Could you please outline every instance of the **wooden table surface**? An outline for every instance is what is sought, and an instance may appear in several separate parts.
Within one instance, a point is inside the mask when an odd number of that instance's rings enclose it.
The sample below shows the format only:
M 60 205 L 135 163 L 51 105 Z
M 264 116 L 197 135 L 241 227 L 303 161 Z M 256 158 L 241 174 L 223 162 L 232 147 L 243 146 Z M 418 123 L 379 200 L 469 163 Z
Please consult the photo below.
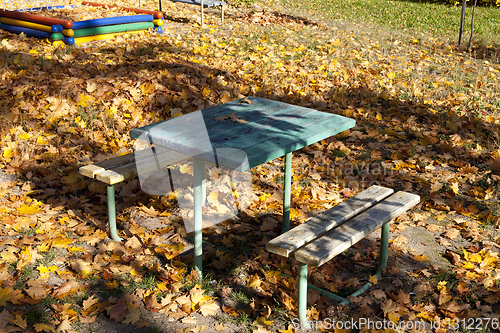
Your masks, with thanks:
M 143 127 L 135 129 L 130 132 L 131 137 L 148 140 L 155 145 L 167 148 L 239 171 L 246 171 L 254 167 L 297 150 L 355 126 L 355 120 L 338 115 L 319 111 L 312 109 L 261 98 L 248 97 L 242 100 L 238 100 L 187 114 Z M 247 159 L 242 163 L 246 155 Z

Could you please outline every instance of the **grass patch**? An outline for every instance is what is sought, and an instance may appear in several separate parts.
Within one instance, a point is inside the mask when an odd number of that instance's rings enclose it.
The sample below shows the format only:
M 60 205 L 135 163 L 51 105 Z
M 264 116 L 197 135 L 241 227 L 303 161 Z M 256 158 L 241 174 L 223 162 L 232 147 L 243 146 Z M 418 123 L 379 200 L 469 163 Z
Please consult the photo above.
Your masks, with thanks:
M 310 15 L 317 14 L 325 18 L 365 24 L 369 23 L 383 27 L 421 34 L 445 37 L 451 40 L 458 40 L 460 21 L 461 7 L 425 1 L 405 1 L 377 0 L 363 1 L 359 0 L 347 1 L 335 0 L 331 1 L 323 0 L 313 0 L 308 2 L 293 0 L 288 0 L 285 5 L 289 8 L 306 12 Z M 479 46 L 485 50 L 492 43 L 498 44 L 500 40 L 500 9 L 493 7 L 478 7 L 475 14 L 474 35 L 474 40 L 478 42 Z M 466 14 L 466 33 L 470 28 L 470 21 L 472 13 L 472 7 L 468 7 Z M 420 35 L 415 35 L 415 41 L 420 43 Z M 464 39 L 468 41 L 467 33 Z

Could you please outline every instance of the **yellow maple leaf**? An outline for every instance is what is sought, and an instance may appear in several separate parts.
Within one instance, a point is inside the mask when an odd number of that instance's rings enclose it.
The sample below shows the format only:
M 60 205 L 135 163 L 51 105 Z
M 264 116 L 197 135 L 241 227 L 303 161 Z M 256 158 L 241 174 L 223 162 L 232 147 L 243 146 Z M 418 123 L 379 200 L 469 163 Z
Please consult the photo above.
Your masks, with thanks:
M 51 246 L 51 242 L 45 242 L 37 246 L 38 251 L 43 252 L 48 252 L 46 251 L 50 250 Z
M 211 92 L 211 90 L 207 87 L 205 87 L 202 92 L 202 96 L 204 97 L 210 94 Z
M 55 329 L 52 327 L 46 324 L 42 323 L 38 323 L 33 325 L 34 329 L 38 332 L 42 331 L 45 332 L 55 332 Z
M 38 270 L 40 275 L 40 279 L 49 279 L 49 275 L 50 271 L 47 267 L 41 265 L 37 267 L 37 271 Z
M 251 275 L 247 280 L 247 287 L 252 288 L 257 288 L 261 285 L 262 281 L 260 279 L 257 275 Z
M 390 321 L 394 323 L 397 323 L 399 320 L 401 315 L 399 313 L 395 312 L 390 312 L 388 315 L 389 322 Z
M 9 247 L 9 248 L 5 250 L 0 254 L 0 258 L 1 258 L 0 262 L 12 262 L 17 260 L 18 259 L 15 254 L 16 252 L 17 254 L 18 249 L 13 247 Z
M 371 275 L 369 279 L 369 283 L 370 282 L 374 285 L 376 285 L 378 282 L 378 277 L 377 279 L 376 275 Z
M 41 145 L 44 145 L 48 143 L 48 141 L 46 137 L 44 136 L 46 135 L 39 135 L 37 138 L 37 143 Z
M 30 215 L 35 214 L 40 212 L 41 210 L 40 208 L 34 205 L 28 206 L 30 205 L 24 204 L 22 204 L 20 208 L 16 209 L 19 214 L 28 214 Z
M 81 247 L 71 246 L 73 247 L 68 247 L 67 250 L 71 253 L 78 252 L 82 252 L 85 250 Z
M 218 310 L 219 310 L 219 306 L 216 302 L 212 300 L 201 305 L 199 309 L 199 310 L 203 316 L 208 317 L 206 316 L 211 316 L 216 315 Z
M 0 287 L 0 306 L 6 306 L 7 301 L 9 301 L 11 300 L 11 296 L 10 294 L 12 290 L 12 289 L 7 287 L 5 288 Z
M 85 93 L 81 93 L 79 100 L 79 103 L 78 101 L 77 106 L 87 107 L 87 101 L 91 101 L 93 99 L 89 96 L 85 95 Z
M 278 331 L 281 333 L 294 333 L 294 331 L 292 325 L 289 325 L 287 329 L 279 329 Z
M 422 254 L 424 255 L 416 255 L 412 258 L 415 260 L 420 262 L 427 261 L 430 259 L 426 256 L 428 255 Z
M 181 173 L 186 174 L 191 173 L 193 168 L 191 168 L 193 167 L 187 164 L 183 164 L 182 166 L 181 164 L 180 171 Z
M 467 261 L 479 263 L 483 261 L 482 260 L 481 255 L 480 255 L 476 253 L 473 253 L 469 255 L 469 260 Z
M 74 240 L 75 239 L 58 237 L 52 241 L 52 246 L 58 248 L 66 248 L 67 246 L 68 245 L 74 242 Z
M 16 318 L 15 319 L 9 318 L 8 321 L 15 325 L 16 325 L 24 329 L 28 328 L 27 327 L 27 320 L 22 318 L 22 315 L 20 314 L 16 314 Z
M 23 140 L 27 140 L 32 137 L 32 134 L 28 133 L 24 132 L 26 133 L 23 133 L 23 134 L 18 137 Z
M 463 264 L 462 267 L 466 269 L 474 269 L 476 268 L 475 265 L 469 262 L 467 262 Z
M 19 257 L 20 262 L 30 262 L 33 260 L 41 259 L 42 257 L 36 250 L 32 250 L 28 247 L 21 251 Z
M 271 320 L 266 320 L 266 318 L 264 317 L 257 317 L 256 321 L 254 321 L 258 324 L 266 326 L 269 326 L 273 324 L 273 321 Z
M 4 147 L 3 150 L 3 157 L 8 160 L 10 160 L 10 159 L 14 154 L 14 152 L 12 148 L 10 147 Z

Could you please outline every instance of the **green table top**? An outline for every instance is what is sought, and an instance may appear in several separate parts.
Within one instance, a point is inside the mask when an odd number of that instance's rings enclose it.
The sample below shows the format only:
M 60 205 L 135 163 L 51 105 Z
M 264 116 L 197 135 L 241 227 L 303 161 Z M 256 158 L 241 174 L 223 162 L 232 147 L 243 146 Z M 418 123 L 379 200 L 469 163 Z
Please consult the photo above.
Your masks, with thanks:
M 241 171 L 246 171 L 258 165 L 262 164 L 351 128 L 355 125 L 355 120 L 338 115 L 322 112 L 316 110 L 261 98 L 249 97 L 242 100 L 238 100 L 205 109 L 132 130 L 130 134 L 132 138 L 140 138 L 148 141 L 156 146 L 160 146 L 230 168 Z

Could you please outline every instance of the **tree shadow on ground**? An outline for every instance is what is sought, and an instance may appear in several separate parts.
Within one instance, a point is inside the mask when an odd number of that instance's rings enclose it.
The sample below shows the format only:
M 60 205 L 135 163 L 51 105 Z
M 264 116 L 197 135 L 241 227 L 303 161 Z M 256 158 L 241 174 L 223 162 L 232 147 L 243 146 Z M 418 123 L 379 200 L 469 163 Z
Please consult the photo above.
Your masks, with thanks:
M 128 83 L 124 89 L 134 87 L 134 81 L 144 76 L 157 76 L 159 72 L 165 72 L 157 81 L 162 87 L 161 94 L 165 95 L 166 104 L 154 97 L 145 99 L 144 115 L 148 112 L 156 113 L 155 121 L 172 117 L 164 108 L 182 108 L 188 112 L 207 107 L 215 102 L 204 98 L 201 87 L 206 84 L 216 90 L 227 89 L 211 77 L 226 76 L 236 83 L 245 82 L 244 78 L 236 73 L 230 73 L 220 68 L 213 68 L 195 63 L 157 60 L 157 56 L 163 52 L 171 54 L 179 53 L 194 55 L 191 51 L 166 42 L 162 44 L 154 44 L 144 41 L 139 43 L 141 47 L 124 54 L 123 63 L 111 64 L 106 60 L 106 53 L 123 52 L 120 47 L 103 47 L 98 55 L 89 55 L 78 51 L 76 61 L 65 63 L 53 60 L 40 60 L 29 54 L 22 54 L 21 60 L 47 70 L 47 76 L 38 77 L 28 74 L 7 80 L 2 91 L 2 115 L 8 120 L 2 124 L 5 133 L 17 123 L 29 127 L 35 122 L 34 118 L 40 110 L 27 107 L 24 103 L 36 101 L 42 89 L 51 96 L 72 100 L 76 103 L 81 93 L 87 90 L 68 84 L 75 80 L 83 80 L 80 85 L 92 79 L 101 79 L 107 83 L 120 80 Z M 483 136 L 488 143 L 493 144 L 498 127 L 483 120 L 460 117 L 451 120 L 457 127 L 457 131 L 449 130 L 440 123 L 442 119 L 431 109 L 436 107 L 410 100 L 397 100 L 364 86 L 345 88 L 340 94 L 337 86 L 327 93 L 328 99 L 276 91 L 264 90 L 255 95 L 328 112 L 344 114 L 355 118 L 364 128 L 358 127 L 354 130 L 367 134 L 372 126 L 377 133 L 371 136 L 374 142 L 383 146 L 377 149 L 382 152 L 380 160 L 391 159 L 396 149 L 400 159 L 419 156 L 418 145 L 428 147 L 430 159 L 445 152 L 452 156 L 452 160 L 460 159 L 464 165 L 481 165 L 488 162 L 488 153 L 468 155 L 464 148 L 453 146 L 449 138 L 454 132 L 471 133 Z M 76 130 L 62 139 L 54 138 L 52 144 L 56 147 L 76 148 L 70 153 L 60 153 L 56 156 L 20 161 L 18 166 L 12 167 L 22 177 L 29 179 L 48 192 L 43 194 L 37 193 L 31 194 L 33 198 L 82 212 L 88 209 L 94 212 L 93 219 L 107 221 L 106 209 L 94 208 L 96 204 L 103 206 L 104 191 L 93 193 L 88 190 L 93 179 L 74 182 L 68 177 L 77 172 L 82 150 L 95 151 L 104 156 L 102 139 L 94 138 L 75 126 Z M 22 64 L 13 64 L 18 52 L 7 51 L 1 54 L 2 66 L 8 66 L 17 72 L 24 69 Z M 150 201 L 134 184 L 133 190 L 127 192 L 130 200 L 125 205 L 130 206 Z M 376 111 L 385 111 L 388 119 L 381 121 L 374 118 L 366 118 L 356 111 L 361 108 Z M 421 184 L 411 178 L 411 190 L 423 194 L 426 201 L 430 184 Z M 381 183 L 392 187 L 408 175 L 403 173 L 397 173 L 389 180 L 380 179 Z M 139 123 L 121 126 L 114 125 L 109 128 L 122 136 Z M 409 126 L 403 128 L 404 134 L 393 129 L 412 117 L 417 130 Z M 356 144 L 356 136 L 345 136 L 338 139 L 346 144 Z M 255 274 L 262 274 L 258 264 L 249 268 Z M 96 113 L 105 114 L 104 104 L 98 104 Z M 112 94 L 119 96 L 124 92 L 117 88 Z M 236 264 L 245 263 L 246 258 L 237 258 Z M 414 262 L 415 269 L 422 269 L 422 263 Z M 86 222 L 87 215 L 83 213 L 77 217 Z M 401 276 L 403 284 L 414 282 Z M 235 97 L 241 92 L 236 88 L 231 94 Z M 265 295 L 266 299 L 275 299 L 276 295 Z M 423 131 L 436 134 L 419 136 Z M 52 130 L 57 131 L 58 124 L 52 124 Z M 53 170 L 60 170 L 52 178 Z M 219 276 L 218 270 L 214 270 L 214 276 Z M 92 61 L 92 67 L 84 61 Z M 122 96 L 134 98 L 128 93 Z M 117 153 L 111 149 L 109 155 Z M 412 140 L 417 140 L 419 144 L 415 145 Z

